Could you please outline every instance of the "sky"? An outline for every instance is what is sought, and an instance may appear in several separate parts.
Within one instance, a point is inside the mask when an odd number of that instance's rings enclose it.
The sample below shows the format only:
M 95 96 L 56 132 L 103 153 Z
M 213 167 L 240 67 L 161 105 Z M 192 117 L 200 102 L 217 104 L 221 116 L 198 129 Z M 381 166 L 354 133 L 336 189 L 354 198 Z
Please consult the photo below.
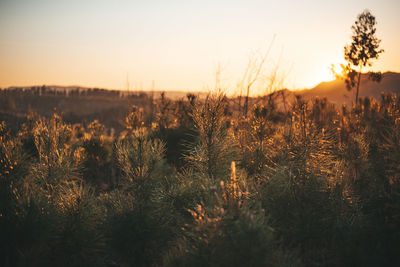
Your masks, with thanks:
M 343 63 L 343 47 L 351 42 L 351 27 L 360 13 L 368 8 L 377 20 L 377 37 L 382 40 L 381 46 L 385 51 L 370 70 L 400 72 L 400 16 L 400 0 L 340 0 L 336 1 L 304 0 L 300 1 L 288 0 L 271 1 L 267 0 L 149 0 L 145 1 L 105 0 L 0 0 L 0 87 L 42 85 L 75 85 L 116 89 L 147 90 L 179 90 L 202 91 L 220 87 L 231 93 L 237 93 L 237 85 L 242 80 L 249 61 L 255 62 L 269 51 L 257 86 L 253 90 L 253 94 L 262 93 L 270 87 L 272 76 L 281 81 L 278 86 L 293 89 L 310 88 L 322 81 L 334 79 L 329 68 L 332 64 Z

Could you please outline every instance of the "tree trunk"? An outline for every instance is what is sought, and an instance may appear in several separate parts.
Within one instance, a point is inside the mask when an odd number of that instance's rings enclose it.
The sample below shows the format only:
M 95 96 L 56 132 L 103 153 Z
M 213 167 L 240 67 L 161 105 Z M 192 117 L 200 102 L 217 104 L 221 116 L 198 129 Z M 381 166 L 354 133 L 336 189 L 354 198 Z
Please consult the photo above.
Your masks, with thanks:
M 356 109 L 358 106 L 359 90 L 360 84 L 361 73 L 362 69 L 362 66 L 361 64 L 360 69 L 358 76 L 358 79 L 356 91 Z
M 244 115 L 247 119 L 248 108 L 249 96 L 250 88 L 250 84 L 247 89 L 247 92 L 244 105 Z
M 238 109 L 239 117 L 241 117 L 242 113 L 241 104 L 242 94 L 241 90 L 240 93 L 238 101 Z

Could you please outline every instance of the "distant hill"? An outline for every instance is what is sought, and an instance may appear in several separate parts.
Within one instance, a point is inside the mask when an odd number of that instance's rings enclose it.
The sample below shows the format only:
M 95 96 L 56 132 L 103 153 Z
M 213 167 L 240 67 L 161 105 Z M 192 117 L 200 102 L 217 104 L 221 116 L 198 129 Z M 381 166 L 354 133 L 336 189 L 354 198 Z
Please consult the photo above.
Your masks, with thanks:
M 348 91 L 345 84 L 344 80 L 338 79 L 328 82 L 323 82 L 311 89 L 304 90 L 293 92 L 296 94 L 302 95 L 304 99 L 308 100 L 317 97 L 325 97 L 331 102 L 338 104 L 350 104 L 354 99 L 355 89 Z M 381 92 L 400 94 L 400 73 L 391 72 L 387 72 L 383 74 L 381 82 L 379 83 L 374 82 L 368 79 L 368 74 L 362 74 L 360 88 L 359 97 L 364 97 L 369 96 L 374 98 L 380 100 Z

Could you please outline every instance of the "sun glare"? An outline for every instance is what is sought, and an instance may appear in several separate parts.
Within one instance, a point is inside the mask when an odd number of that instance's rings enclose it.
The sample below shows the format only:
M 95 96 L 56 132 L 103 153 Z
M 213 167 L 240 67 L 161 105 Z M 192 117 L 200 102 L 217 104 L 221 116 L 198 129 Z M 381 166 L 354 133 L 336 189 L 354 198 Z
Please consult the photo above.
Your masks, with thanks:
M 328 64 L 324 64 L 324 67 L 321 67 L 312 72 L 311 71 L 311 76 L 309 84 L 309 87 L 313 87 L 317 85 L 322 82 L 327 82 L 335 80 L 336 78 L 333 72 L 332 71 L 332 65 L 330 65 L 334 62 L 332 62 Z M 341 73 L 341 71 L 340 64 L 335 63 L 334 65 L 333 63 L 334 71 L 337 73 Z

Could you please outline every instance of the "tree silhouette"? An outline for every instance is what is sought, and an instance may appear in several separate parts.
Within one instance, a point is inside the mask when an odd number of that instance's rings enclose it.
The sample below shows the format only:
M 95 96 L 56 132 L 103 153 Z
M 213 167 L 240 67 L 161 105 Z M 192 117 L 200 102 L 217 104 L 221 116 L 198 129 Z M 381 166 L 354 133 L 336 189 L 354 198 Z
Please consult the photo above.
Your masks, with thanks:
M 348 64 L 347 66 L 342 66 L 345 73 L 347 87 L 349 90 L 356 87 L 356 107 L 358 102 L 361 73 L 363 67 L 372 65 L 371 60 L 374 59 L 378 59 L 380 53 L 384 52 L 384 49 L 379 49 L 380 41 L 376 36 L 376 20 L 369 10 L 365 10 L 363 13 L 359 14 L 355 23 L 351 28 L 353 32 L 351 44 L 344 47 L 344 57 Z M 370 73 L 370 77 L 375 81 L 380 81 L 380 73 Z M 358 67 L 359 71 L 358 72 L 352 67 Z M 357 81 L 355 80 L 357 76 Z

